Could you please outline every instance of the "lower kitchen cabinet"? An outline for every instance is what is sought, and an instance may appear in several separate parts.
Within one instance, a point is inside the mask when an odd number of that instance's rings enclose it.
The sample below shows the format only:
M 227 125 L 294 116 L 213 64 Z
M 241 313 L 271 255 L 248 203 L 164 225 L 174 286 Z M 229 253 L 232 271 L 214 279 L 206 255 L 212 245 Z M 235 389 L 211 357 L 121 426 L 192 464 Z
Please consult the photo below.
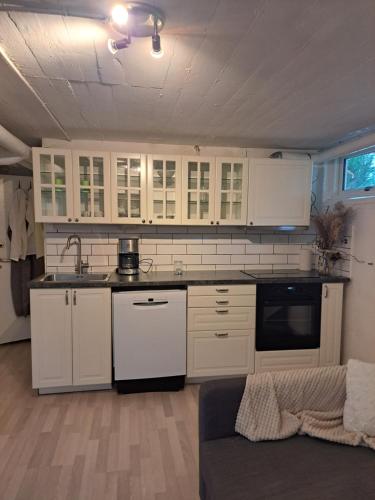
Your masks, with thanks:
M 33 388 L 42 389 L 76 389 L 82 386 L 99 386 L 111 383 L 111 289 L 103 288 L 79 289 L 31 289 L 31 327 L 32 349 L 32 368 Z
M 187 353 L 188 363 L 187 367 L 188 377 L 199 377 L 244 374 L 253 373 L 254 369 L 254 354 L 255 331 L 241 330 L 229 330 L 227 331 L 201 331 L 188 333 L 188 351 Z
M 188 288 L 188 323 L 187 346 L 187 374 L 189 378 L 247 374 L 254 372 L 256 287 L 252 285 L 217 285 L 215 286 L 192 286 Z

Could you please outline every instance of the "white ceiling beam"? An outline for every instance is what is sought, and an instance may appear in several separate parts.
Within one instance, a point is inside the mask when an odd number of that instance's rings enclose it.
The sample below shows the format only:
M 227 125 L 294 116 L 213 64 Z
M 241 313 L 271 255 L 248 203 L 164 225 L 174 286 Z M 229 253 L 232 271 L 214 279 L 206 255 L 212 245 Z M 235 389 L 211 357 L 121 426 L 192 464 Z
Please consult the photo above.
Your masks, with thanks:
M 331 148 L 329 148 L 318 153 L 313 155 L 313 160 L 315 163 L 319 163 L 341 157 L 352 153 L 361 151 L 369 148 L 375 145 L 375 132 L 361 137 L 354 140 L 348 141 Z
M 3 47 L 0 46 L 0 55 L 3 59 L 25 85 L 28 89 L 39 102 L 48 115 L 63 135 L 66 140 L 71 140 L 64 128 L 60 122 L 40 96 L 31 85 L 29 82 L 18 69 L 17 67 L 9 57 Z

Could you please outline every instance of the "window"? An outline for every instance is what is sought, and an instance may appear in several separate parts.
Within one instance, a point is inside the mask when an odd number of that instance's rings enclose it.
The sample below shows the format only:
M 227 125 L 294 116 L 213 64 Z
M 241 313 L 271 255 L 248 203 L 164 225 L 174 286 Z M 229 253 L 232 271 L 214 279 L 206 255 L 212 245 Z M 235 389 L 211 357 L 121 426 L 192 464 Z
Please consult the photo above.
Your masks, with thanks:
M 344 159 L 343 178 L 343 191 L 362 190 L 368 190 L 365 188 L 370 188 L 375 186 L 375 152 L 374 152 L 348 157 Z

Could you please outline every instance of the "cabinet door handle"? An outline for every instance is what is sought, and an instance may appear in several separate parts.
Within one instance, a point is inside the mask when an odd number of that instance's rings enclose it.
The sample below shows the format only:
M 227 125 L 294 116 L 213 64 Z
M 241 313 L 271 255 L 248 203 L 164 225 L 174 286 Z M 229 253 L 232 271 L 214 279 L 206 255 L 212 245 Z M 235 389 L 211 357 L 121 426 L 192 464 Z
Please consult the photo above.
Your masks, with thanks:
M 74 291 L 73 294 L 73 305 L 76 306 L 77 304 L 77 298 L 76 293 L 78 292 Z
M 229 310 L 227 309 L 216 309 L 216 313 L 221 314 L 225 314 L 229 312 Z
M 221 300 L 223 301 L 217 300 L 216 303 L 218 305 L 228 305 L 229 303 L 229 301 L 227 300 Z
M 219 225 L 221 223 L 218 221 L 216 221 L 216 224 Z
M 228 293 L 229 291 L 229 289 L 225 288 L 218 288 L 217 287 L 216 292 L 221 293 Z
M 77 218 L 75 218 L 75 222 L 79 222 L 79 219 Z
M 69 293 L 68 289 L 65 293 L 65 304 L 68 305 L 69 305 Z
M 210 224 L 213 225 L 214 223 L 214 221 L 211 221 Z
M 324 298 L 327 298 L 328 296 L 328 286 L 326 285 L 324 285 Z
M 224 333 L 215 332 L 215 336 L 219 338 L 222 338 L 230 336 L 228 335 L 230 334 L 226 332 Z
M 72 222 L 72 218 L 68 218 L 68 222 Z

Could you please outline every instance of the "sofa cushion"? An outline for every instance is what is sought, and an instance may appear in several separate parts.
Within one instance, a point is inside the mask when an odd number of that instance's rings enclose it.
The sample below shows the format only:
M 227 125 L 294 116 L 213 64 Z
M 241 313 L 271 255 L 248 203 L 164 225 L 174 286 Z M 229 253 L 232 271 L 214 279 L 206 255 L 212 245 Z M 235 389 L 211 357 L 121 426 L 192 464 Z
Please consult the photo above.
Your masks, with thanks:
M 207 500 L 255 500 L 259 499 L 296 500 L 333 500 L 375 498 L 375 451 L 362 447 L 353 447 L 336 444 L 304 436 L 295 436 L 285 440 L 253 443 L 240 436 L 235 436 L 201 443 L 201 470 L 207 494 Z

